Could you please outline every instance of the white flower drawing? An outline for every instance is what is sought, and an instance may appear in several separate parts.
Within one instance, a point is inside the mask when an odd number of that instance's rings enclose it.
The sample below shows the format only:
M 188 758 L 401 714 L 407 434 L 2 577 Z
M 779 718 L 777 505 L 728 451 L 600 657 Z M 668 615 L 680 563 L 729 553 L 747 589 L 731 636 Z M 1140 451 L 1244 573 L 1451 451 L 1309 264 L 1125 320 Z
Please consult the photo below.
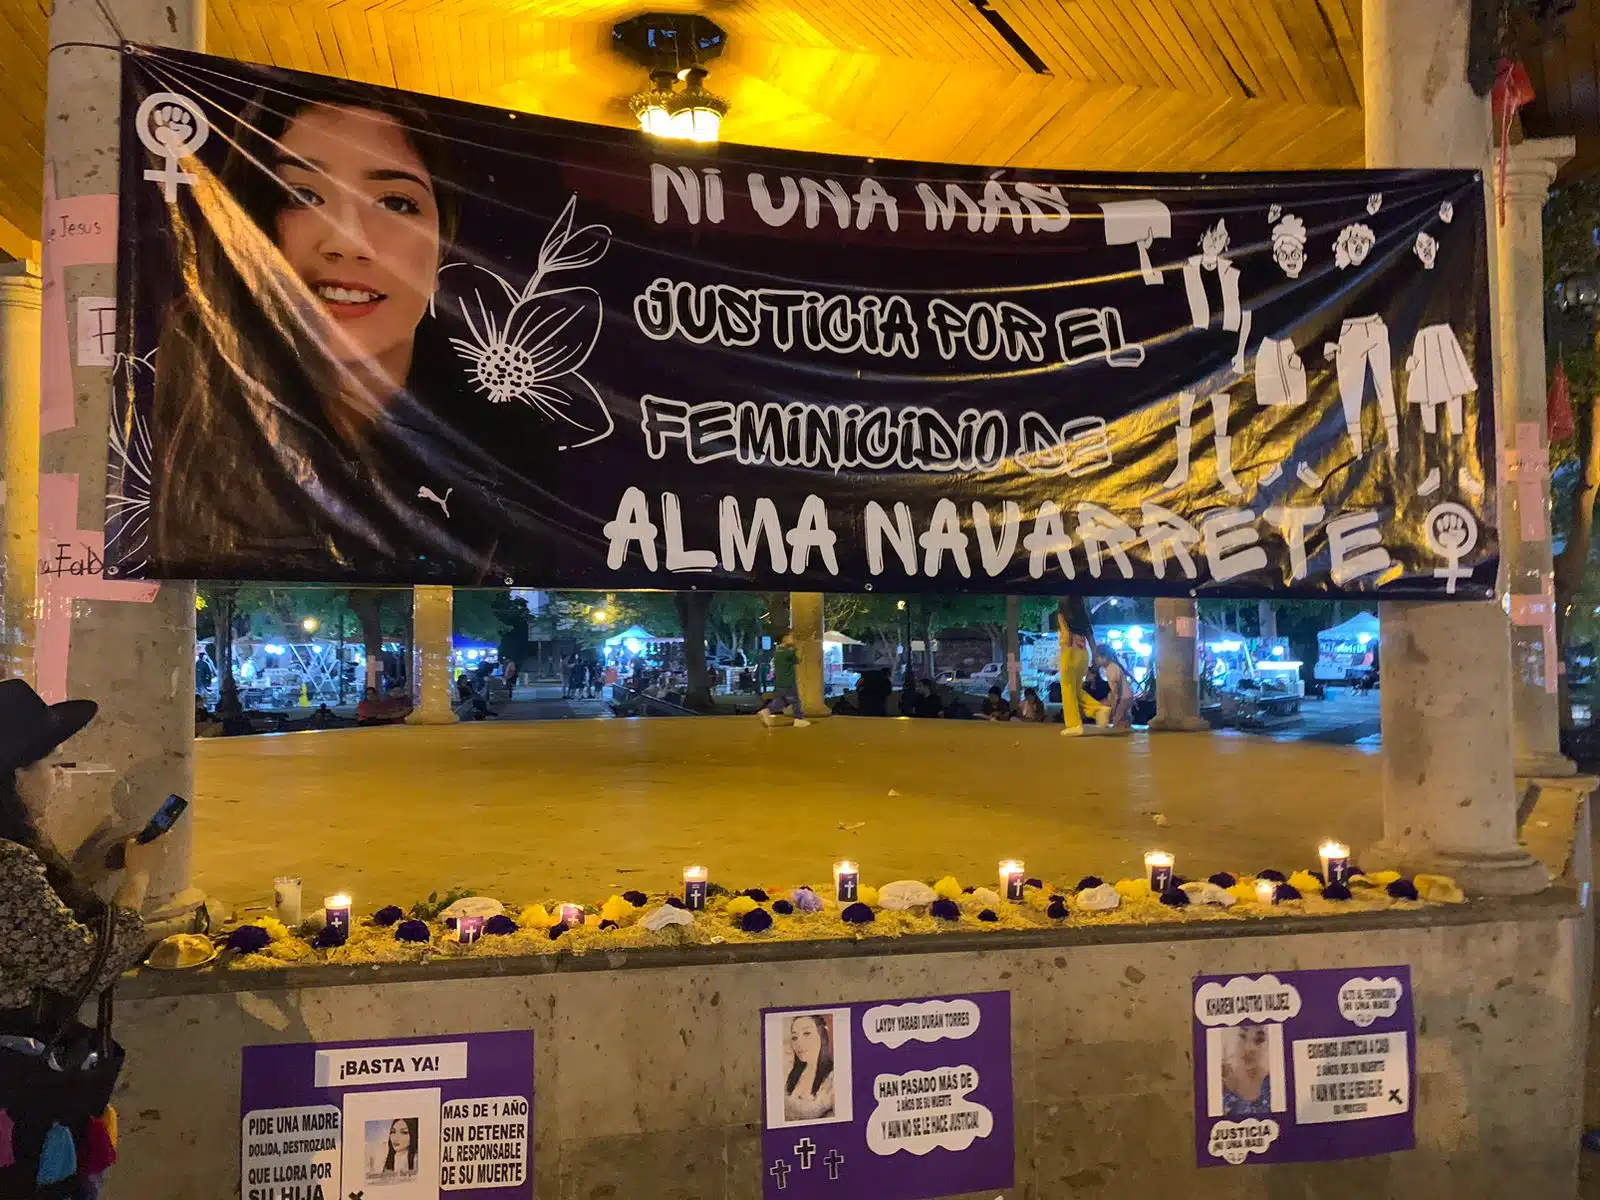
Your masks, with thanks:
M 147 562 L 152 484 L 153 445 L 148 421 L 133 403 L 136 379 L 141 372 L 154 374 L 153 350 L 140 358 L 117 352 L 113 364 L 113 411 L 109 437 L 105 532 L 107 574 L 138 574 Z
M 603 225 L 574 226 L 576 198 L 573 194 L 542 243 L 534 273 L 520 290 L 485 265 L 448 264 L 440 273 L 462 265 L 485 274 L 496 282 L 500 291 L 473 289 L 456 300 L 468 336 L 449 339 L 463 360 L 473 388 L 494 404 L 520 402 L 544 417 L 571 427 L 582 437 L 558 446 L 565 451 L 600 442 L 614 431 L 614 421 L 595 388 L 581 372 L 594 349 L 602 323 L 603 305 L 598 291 L 582 286 L 540 290 L 547 278 L 558 272 L 584 268 L 599 262 L 610 246 L 611 230 Z
M 1441 203 L 1439 210 L 1439 216 L 1442 221 L 1447 224 L 1452 223 L 1454 212 L 1452 201 L 1446 200 Z
M 1438 241 L 1426 232 L 1419 232 L 1414 244 L 1414 251 L 1425 269 L 1433 269 L 1438 248 Z
M 1361 223 L 1354 223 L 1342 229 L 1334 244 L 1336 265 L 1341 269 L 1363 263 L 1375 243 L 1375 236 L 1369 227 Z

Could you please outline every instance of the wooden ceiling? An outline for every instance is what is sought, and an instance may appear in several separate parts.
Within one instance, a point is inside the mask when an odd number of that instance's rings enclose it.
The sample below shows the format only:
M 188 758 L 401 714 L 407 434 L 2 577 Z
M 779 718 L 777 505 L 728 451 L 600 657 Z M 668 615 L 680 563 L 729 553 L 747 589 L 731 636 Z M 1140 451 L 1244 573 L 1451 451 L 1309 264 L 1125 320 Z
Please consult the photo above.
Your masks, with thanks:
M 209 0 L 208 52 L 577 120 L 629 126 L 625 98 L 646 83 L 644 71 L 612 51 L 610 29 L 618 20 L 650 10 L 702 11 L 728 31 L 728 49 L 711 65 L 710 88 L 731 102 L 724 139 L 783 148 L 967 163 L 1076 169 L 1169 170 L 1345 167 L 1362 163 L 1360 0 L 705 0 L 701 3 L 600 0 Z M 0 110 L 20 117 L 0 124 L 0 248 L 19 256 L 39 228 L 47 0 L 0 0 L 0 44 L 9 45 L 0 82 Z M 1042 61 L 1049 74 L 1037 73 L 979 9 L 996 12 Z

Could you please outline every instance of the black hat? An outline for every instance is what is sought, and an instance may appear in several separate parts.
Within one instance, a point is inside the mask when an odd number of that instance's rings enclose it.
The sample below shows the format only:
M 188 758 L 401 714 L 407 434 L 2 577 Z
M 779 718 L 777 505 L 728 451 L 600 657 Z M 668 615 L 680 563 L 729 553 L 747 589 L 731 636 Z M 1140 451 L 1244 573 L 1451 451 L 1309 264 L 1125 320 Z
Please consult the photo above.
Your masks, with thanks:
M 87 700 L 72 700 L 48 706 L 26 681 L 19 679 L 0 680 L 0 771 L 10 771 L 39 761 L 87 725 L 98 712 L 97 703 Z

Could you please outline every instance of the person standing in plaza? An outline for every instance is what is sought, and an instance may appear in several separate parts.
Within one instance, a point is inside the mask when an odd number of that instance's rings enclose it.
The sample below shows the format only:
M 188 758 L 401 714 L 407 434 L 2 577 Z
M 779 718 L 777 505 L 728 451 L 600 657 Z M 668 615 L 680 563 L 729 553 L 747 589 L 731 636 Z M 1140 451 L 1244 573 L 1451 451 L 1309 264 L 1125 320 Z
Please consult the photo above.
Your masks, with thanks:
M 773 654 L 772 663 L 774 680 L 772 694 L 759 711 L 764 724 L 772 725 L 776 717 L 787 710 L 792 711 L 795 727 L 808 727 L 809 721 L 805 719 L 797 688 L 798 653 L 795 647 L 792 631 L 785 630 Z
M 1103 721 L 1107 709 L 1084 690 L 1084 678 L 1089 667 L 1092 630 L 1085 607 L 1080 599 L 1073 598 L 1070 610 L 1068 599 L 1058 601 L 1057 622 L 1060 680 L 1064 727 L 1061 735 L 1071 737 L 1082 736 L 1084 719 Z

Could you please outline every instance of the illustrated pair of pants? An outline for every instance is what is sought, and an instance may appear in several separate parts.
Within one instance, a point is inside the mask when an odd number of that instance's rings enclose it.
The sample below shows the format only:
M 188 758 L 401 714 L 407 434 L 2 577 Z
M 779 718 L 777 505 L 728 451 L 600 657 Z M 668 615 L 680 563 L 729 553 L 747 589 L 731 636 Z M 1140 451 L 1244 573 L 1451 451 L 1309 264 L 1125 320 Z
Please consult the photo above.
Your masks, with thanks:
M 1438 409 L 1445 408 L 1451 435 L 1464 432 L 1463 396 L 1478 389 L 1466 358 L 1451 328 L 1446 324 L 1436 324 L 1418 330 L 1407 364 L 1406 402 L 1420 407 L 1424 431 L 1431 434 L 1438 431 Z
M 1304 404 L 1308 398 L 1306 369 L 1291 340 L 1263 337 L 1257 351 L 1255 366 L 1256 398 L 1259 406 L 1290 406 Z
M 1085 717 L 1102 724 L 1109 710 L 1084 690 L 1083 683 L 1089 660 L 1087 650 L 1069 647 L 1061 652 L 1059 662 L 1064 725 L 1069 729 L 1081 729 Z
M 1398 452 L 1398 419 L 1393 384 L 1388 330 L 1381 316 L 1373 315 L 1343 321 L 1338 342 L 1325 347 L 1325 353 L 1335 359 L 1338 384 L 1349 436 L 1354 452 L 1359 456 L 1363 450 L 1361 408 L 1370 369 L 1390 452 Z
M 1243 490 L 1231 470 L 1231 437 L 1227 434 L 1231 399 L 1227 393 L 1219 393 L 1210 397 L 1213 422 L 1215 461 L 1218 482 L 1232 495 L 1243 495 Z M 1190 473 L 1190 460 L 1193 441 L 1192 421 L 1196 398 L 1193 393 L 1183 392 L 1178 394 L 1178 424 L 1175 430 L 1177 458 L 1174 468 L 1163 484 L 1164 489 L 1177 488 L 1187 483 Z

